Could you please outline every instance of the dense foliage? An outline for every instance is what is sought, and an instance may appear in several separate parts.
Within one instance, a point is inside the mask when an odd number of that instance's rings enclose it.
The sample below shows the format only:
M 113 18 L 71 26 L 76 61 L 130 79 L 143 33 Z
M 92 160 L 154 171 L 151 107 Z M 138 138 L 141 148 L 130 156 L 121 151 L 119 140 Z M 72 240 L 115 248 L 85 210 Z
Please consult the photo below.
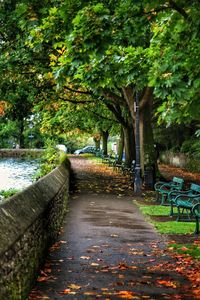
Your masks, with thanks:
M 0 88 L 0 113 L 2 117 L 0 123 L 1 146 L 9 147 L 13 141 L 18 141 L 21 147 L 30 146 L 29 137 L 35 129 L 34 146 L 43 147 L 45 139 L 50 137 L 58 142 L 68 143 L 74 150 L 78 135 L 87 134 L 93 137 L 96 142 L 103 138 L 105 143 L 109 135 L 119 134 L 122 129 L 125 142 L 126 156 L 129 162 L 134 158 L 134 136 L 135 118 L 134 103 L 136 91 L 139 95 L 141 122 L 141 150 L 142 164 L 155 163 L 154 142 L 160 143 L 163 148 L 174 147 L 186 151 L 188 138 L 196 139 L 194 152 L 199 152 L 199 136 L 194 133 L 198 130 L 200 105 L 199 99 L 200 81 L 199 71 L 200 35 L 199 30 L 200 22 L 199 1 L 174 0 L 134 1 L 130 0 L 78 1 L 56 0 L 47 1 L 3 0 L 0 4 L 1 27 L 0 34 L 0 73 L 1 77 Z M 34 130 L 30 129 L 28 120 L 34 117 Z M 164 139 L 164 135 L 171 138 Z

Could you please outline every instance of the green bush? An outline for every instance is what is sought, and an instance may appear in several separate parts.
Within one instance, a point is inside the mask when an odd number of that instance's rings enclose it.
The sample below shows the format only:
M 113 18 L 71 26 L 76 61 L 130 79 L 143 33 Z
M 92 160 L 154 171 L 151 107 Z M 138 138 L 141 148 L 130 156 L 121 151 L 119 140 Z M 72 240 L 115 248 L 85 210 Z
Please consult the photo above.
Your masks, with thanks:
M 186 153 L 196 155 L 200 155 L 200 138 L 197 138 L 193 137 L 193 138 L 186 140 L 182 145 L 180 150 L 182 153 Z
M 47 146 L 43 154 L 41 161 L 40 167 L 38 172 L 36 173 L 35 178 L 37 180 L 50 172 L 63 162 L 66 157 L 66 155 L 64 152 L 60 151 L 55 147 L 55 143 L 51 141 L 48 141 Z
M 198 157 L 194 157 L 196 158 L 189 158 L 188 160 L 185 168 L 189 171 L 194 172 L 200 172 L 200 161 Z
M 10 188 L 12 189 L 6 190 L 1 190 L 0 193 L 0 199 L 6 199 L 10 197 L 19 192 L 21 191 L 18 189 Z

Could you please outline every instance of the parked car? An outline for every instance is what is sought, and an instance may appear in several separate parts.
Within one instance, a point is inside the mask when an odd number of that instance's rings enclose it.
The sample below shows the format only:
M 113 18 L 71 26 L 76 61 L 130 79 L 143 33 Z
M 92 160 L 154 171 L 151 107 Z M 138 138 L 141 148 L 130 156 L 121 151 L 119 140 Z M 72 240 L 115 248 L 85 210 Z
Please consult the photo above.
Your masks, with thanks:
M 94 146 L 87 146 L 81 149 L 78 149 L 73 153 L 77 155 L 85 153 L 95 153 L 96 149 Z

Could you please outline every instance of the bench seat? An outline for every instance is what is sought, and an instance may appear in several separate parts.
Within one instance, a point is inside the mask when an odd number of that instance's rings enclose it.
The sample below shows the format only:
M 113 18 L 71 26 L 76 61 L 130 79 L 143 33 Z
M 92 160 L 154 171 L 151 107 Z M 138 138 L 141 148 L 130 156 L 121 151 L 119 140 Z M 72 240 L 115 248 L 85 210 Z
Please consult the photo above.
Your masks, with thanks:
M 182 194 L 180 195 L 179 195 L 174 199 L 175 205 L 177 208 L 178 212 L 177 221 L 179 221 L 181 217 L 181 214 L 182 216 L 185 210 L 188 218 L 189 220 L 193 215 L 193 209 L 195 205 L 200 203 L 200 195 L 190 195 Z M 182 212 L 181 210 L 182 208 Z
M 168 196 L 169 200 L 171 205 L 170 216 L 173 216 L 174 212 L 173 211 L 173 207 L 176 206 L 175 200 L 178 195 L 186 195 L 191 196 L 200 195 L 200 185 L 193 183 L 191 183 L 190 188 L 188 190 L 184 191 L 171 191 Z
M 171 182 L 163 182 L 161 181 L 156 183 L 154 186 L 156 193 L 156 201 L 160 201 L 161 205 L 162 205 L 166 204 L 168 199 L 168 195 L 173 191 L 179 191 L 183 189 L 184 181 L 184 179 L 177 177 L 173 177 L 173 178 Z M 170 204 L 169 200 L 168 203 L 169 204 Z

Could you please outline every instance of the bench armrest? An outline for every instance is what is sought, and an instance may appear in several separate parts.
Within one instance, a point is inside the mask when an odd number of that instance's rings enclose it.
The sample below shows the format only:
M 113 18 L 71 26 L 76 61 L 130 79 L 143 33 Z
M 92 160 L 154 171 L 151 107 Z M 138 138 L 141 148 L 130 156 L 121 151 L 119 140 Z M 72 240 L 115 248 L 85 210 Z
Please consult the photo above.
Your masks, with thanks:
M 200 203 L 200 195 L 193 195 L 181 194 L 181 195 L 179 194 L 174 200 L 174 203 L 175 201 L 176 205 L 179 205 L 179 202 L 184 202 L 184 201 L 195 205 L 196 203 Z
M 156 183 L 155 182 L 154 188 L 156 189 L 161 188 L 159 187 L 166 183 L 168 182 L 164 182 L 160 181 Z
M 173 190 L 168 194 L 169 200 L 174 200 L 177 196 L 182 195 L 187 195 L 193 192 L 190 190 L 185 191 L 179 190 L 181 191 L 177 190 Z
M 168 182 L 157 182 L 154 187 L 156 191 L 160 191 L 161 189 L 166 190 L 166 189 L 169 190 L 172 186 L 172 184 Z

